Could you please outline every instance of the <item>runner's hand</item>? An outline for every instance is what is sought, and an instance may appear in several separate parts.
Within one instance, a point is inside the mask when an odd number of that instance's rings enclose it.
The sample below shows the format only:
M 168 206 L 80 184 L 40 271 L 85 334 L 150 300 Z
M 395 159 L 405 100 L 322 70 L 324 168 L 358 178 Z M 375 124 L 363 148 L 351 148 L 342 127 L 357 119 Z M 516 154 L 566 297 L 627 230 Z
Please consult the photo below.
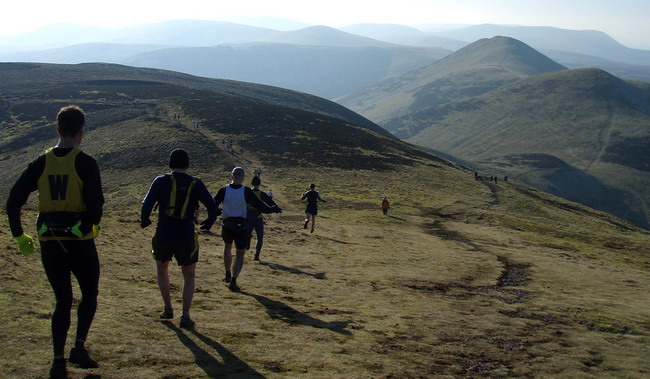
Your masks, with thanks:
M 140 226 L 142 227 L 140 228 L 145 228 L 152 224 L 151 220 L 148 217 L 147 219 L 141 220 Z
M 18 244 L 19 250 L 22 254 L 26 256 L 32 254 L 34 251 L 34 245 L 32 237 L 28 235 L 24 234 L 20 235 L 22 236 L 15 237 L 16 241 Z
M 276 206 L 272 208 L 272 213 L 282 213 L 282 209 Z

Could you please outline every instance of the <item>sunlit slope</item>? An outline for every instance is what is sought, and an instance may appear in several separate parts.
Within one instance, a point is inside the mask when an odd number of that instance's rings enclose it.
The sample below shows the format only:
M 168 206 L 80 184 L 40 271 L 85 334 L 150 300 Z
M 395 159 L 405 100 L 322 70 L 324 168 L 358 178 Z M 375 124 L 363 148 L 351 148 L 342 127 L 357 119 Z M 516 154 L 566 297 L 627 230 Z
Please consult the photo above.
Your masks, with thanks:
M 426 109 L 408 116 L 391 120 L 386 127 L 412 136 L 408 141 L 437 150 L 531 183 L 551 192 L 621 216 L 648 227 L 650 151 L 647 147 L 650 139 L 650 85 L 646 83 L 621 80 L 601 70 L 593 69 L 581 69 L 548 73 L 524 80 L 474 98 Z
M 248 163 L 255 157 L 267 158 L 276 165 L 298 165 L 312 167 L 362 168 L 386 170 L 395 165 L 412 164 L 428 155 L 398 140 L 373 123 L 335 103 L 302 93 L 247 83 L 204 79 L 165 71 L 141 69 L 112 65 L 74 65 L 4 64 L 0 66 L 2 101 L 0 107 L 0 166 L 9 179 L 2 182 L 1 198 L 5 198 L 9 187 L 27 162 L 55 140 L 54 117 L 60 107 L 72 103 L 80 105 L 88 114 L 86 137 L 83 148 L 94 156 L 107 174 L 105 185 L 109 192 L 129 193 L 131 184 L 141 186 L 140 180 L 151 175 L 146 172 L 165 169 L 167 156 L 175 146 L 187 148 L 193 158 L 193 168 L 205 172 L 231 165 L 242 157 Z M 226 140 L 236 145 L 229 151 L 222 143 Z

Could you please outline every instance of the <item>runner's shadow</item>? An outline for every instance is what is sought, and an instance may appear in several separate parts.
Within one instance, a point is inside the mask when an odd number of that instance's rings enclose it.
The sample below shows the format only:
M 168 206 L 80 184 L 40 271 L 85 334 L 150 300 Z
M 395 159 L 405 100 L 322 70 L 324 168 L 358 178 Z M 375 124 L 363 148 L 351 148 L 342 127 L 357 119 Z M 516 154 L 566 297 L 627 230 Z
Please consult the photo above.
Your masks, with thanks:
M 258 264 L 266 266 L 273 270 L 285 271 L 290 273 L 295 274 L 310 276 L 316 279 L 327 279 L 325 273 L 311 273 L 303 271 L 302 270 L 286 266 L 279 264 L 267 262 L 261 262 Z
M 390 215 L 388 215 L 388 217 L 402 221 L 406 221 L 407 220 L 399 217 L 398 217 Z
M 345 335 L 352 335 L 352 333 L 345 329 L 350 323 L 350 321 L 341 321 L 327 322 L 313 317 L 305 313 L 299 311 L 279 301 L 273 300 L 267 297 L 250 293 L 244 291 L 240 291 L 241 294 L 252 297 L 267 308 L 267 313 L 271 318 L 283 321 L 290 324 L 297 324 L 324 329 L 328 329 L 334 332 Z
M 162 323 L 177 334 L 180 341 L 194 354 L 196 362 L 210 378 L 221 378 L 229 376 L 244 376 L 254 378 L 266 378 L 247 364 L 238 358 L 222 345 L 194 330 L 188 331 L 211 348 L 221 357 L 223 363 L 218 360 L 214 355 L 197 344 L 186 332 L 179 328 L 169 321 L 163 321 Z
M 317 238 L 322 239 L 328 240 L 337 243 L 347 245 L 358 245 L 358 243 L 346 242 L 347 241 L 338 240 L 333 238 L 322 236 L 317 236 Z

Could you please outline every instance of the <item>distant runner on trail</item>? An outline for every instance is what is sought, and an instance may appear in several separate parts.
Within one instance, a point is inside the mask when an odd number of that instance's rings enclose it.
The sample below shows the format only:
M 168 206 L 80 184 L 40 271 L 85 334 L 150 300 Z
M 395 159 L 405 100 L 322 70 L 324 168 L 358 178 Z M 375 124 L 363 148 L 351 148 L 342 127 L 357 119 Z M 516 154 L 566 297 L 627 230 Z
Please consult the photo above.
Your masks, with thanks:
M 259 260 L 261 249 L 263 245 L 264 229 L 265 220 L 262 216 L 262 212 L 261 212 L 249 204 L 247 213 L 248 227 L 248 242 L 247 249 L 250 249 L 250 243 L 252 239 L 253 230 L 255 231 L 257 240 L 256 249 L 254 260 Z M 270 206 L 277 206 L 273 201 L 271 197 L 264 192 L 260 190 L 261 180 L 259 176 L 255 176 L 252 180 L 253 191 L 258 198 Z
M 381 205 L 382 210 L 384 215 L 387 215 L 389 208 L 390 210 L 390 205 L 388 199 L 387 201 L 387 197 L 384 197 L 384 198 Z
M 256 196 L 253 190 L 243 185 L 245 174 L 244 169 L 240 167 L 235 167 L 231 173 L 232 183 L 220 188 L 214 199 L 217 205 L 223 204 L 222 227 L 222 238 L 225 244 L 224 249 L 224 263 L 226 274 L 224 281 L 229 284 L 229 288 L 234 291 L 238 291 L 237 279 L 243 267 L 246 248 L 248 244 L 247 219 L 248 205 L 250 204 L 262 213 L 281 213 L 282 211 L 277 205 L 270 206 Z M 232 256 L 231 249 L 234 241 L 236 248 L 236 258 L 231 272 L 232 260 Z
M 310 190 L 306 192 L 302 195 L 301 200 L 307 199 L 307 206 L 305 210 L 305 215 L 306 217 L 304 225 L 304 229 L 307 229 L 311 218 L 312 225 L 311 226 L 311 233 L 315 232 L 314 231 L 315 225 L 315 220 L 317 213 L 317 201 L 327 202 L 322 199 L 317 191 L 315 191 L 315 185 L 313 182 L 310 186 Z
M 41 258 L 47 277 L 54 292 L 56 303 L 51 322 L 54 358 L 50 373 L 50 378 L 67 378 L 67 370 L 64 350 L 69 328 L 73 299 L 71 273 L 76 277 L 82 296 L 78 306 L 75 347 L 70 350 L 69 362 L 76 364 L 81 368 L 95 368 L 99 365 L 89 355 L 85 347 L 85 342 L 96 311 L 100 268 L 99 261 L 94 239 L 98 234 L 104 200 L 97 161 L 79 149 L 84 134 L 85 114 L 78 106 L 67 106 L 58 111 L 56 132 L 60 138 L 56 146 L 48 149 L 29 164 L 11 190 L 6 206 L 11 231 L 17 242 L 21 254 L 28 255 L 34 251 L 33 238 L 23 232 L 21 221 L 21 209 L 32 191 L 38 191 L 39 213 L 37 223 L 37 232 L 41 250 Z M 11 308 L 4 311 L 11 312 Z
M 198 179 L 186 173 L 190 163 L 188 155 L 183 149 L 176 149 L 171 152 L 169 159 L 169 166 L 172 170 L 170 174 L 161 175 L 155 178 L 142 203 L 141 212 L 141 227 L 145 228 L 151 224 L 150 216 L 155 204 L 159 204 L 159 211 L 156 232 L 152 239 L 152 253 L 156 263 L 158 284 L 164 304 L 164 309 L 159 318 L 172 320 L 173 316 L 168 268 L 173 256 L 181 268 L 184 280 L 182 299 L 183 303 L 182 315 L 180 319 L 180 327 L 189 329 L 194 326 L 194 321 L 190 317 L 190 312 L 195 286 L 195 271 L 198 260 L 199 252 L 198 234 L 195 230 L 194 217 L 199 201 L 204 204 L 208 211 L 208 218 L 201 223 L 201 229 L 209 229 L 214 223 L 218 215 L 218 209 L 205 185 Z

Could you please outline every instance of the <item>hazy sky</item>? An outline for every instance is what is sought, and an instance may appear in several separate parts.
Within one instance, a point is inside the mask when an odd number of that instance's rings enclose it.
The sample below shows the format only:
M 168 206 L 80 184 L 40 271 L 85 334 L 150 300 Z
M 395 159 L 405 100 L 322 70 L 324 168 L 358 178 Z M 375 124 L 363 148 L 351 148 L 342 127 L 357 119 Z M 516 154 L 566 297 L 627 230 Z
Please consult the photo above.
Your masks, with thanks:
M 114 0 L 97 2 L 90 0 L 10 0 L 3 3 L 0 15 L 0 36 L 30 31 L 42 26 L 55 23 L 71 23 L 112 28 L 177 19 L 225 20 L 235 17 L 278 17 L 307 23 L 340 27 L 358 23 L 391 23 L 409 25 L 437 23 L 460 24 L 513 24 L 531 26 L 551 26 L 569 29 L 590 29 L 603 31 L 629 47 L 650 49 L 650 0 L 389 0 L 215 0 Z

